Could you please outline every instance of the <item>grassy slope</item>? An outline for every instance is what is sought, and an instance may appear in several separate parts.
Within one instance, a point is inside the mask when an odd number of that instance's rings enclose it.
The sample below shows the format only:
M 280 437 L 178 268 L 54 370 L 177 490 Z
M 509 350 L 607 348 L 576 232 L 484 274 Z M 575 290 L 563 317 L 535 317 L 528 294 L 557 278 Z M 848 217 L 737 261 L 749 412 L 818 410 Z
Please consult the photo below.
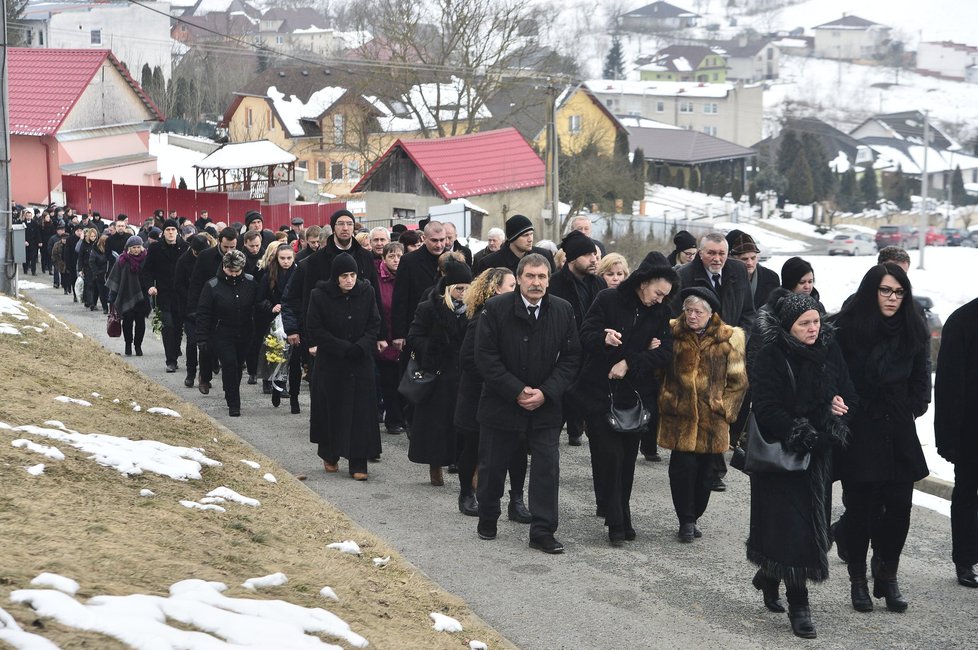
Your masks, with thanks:
M 230 596 L 280 598 L 306 607 L 323 607 L 337 614 L 377 648 L 460 648 L 472 637 L 497 648 L 510 645 L 469 611 L 462 601 L 437 587 L 380 539 L 361 529 L 278 466 L 192 406 L 139 374 L 90 339 L 80 339 L 40 310 L 31 309 L 31 324 L 50 323 L 42 335 L 25 329 L 23 336 L 0 335 L 2 366 L 0 420 L 14 426 L 60 419 L 68 428 L 87 433 L 97 432 L 200 448 L 224 466 L 203 469 L 202 480 L 182 482 L 151 474 L 129 477 L 101 466 L 65 444 L 0 429 L 0 604 L 28 630 L 37 618 L 27 607 L 11 604 L 7 596 L 43 571 L 61 573 L 81 583 L 80 600 L 96 595 L 141 593 L 165 595 L 172 582 L 191 577 L 228 583 Z M 263 502 L 260 508 L 225 503 L 228 513 L 190 511 L 177 503 L 183 499 L 197 500 L 221 484 Z M 64 648 L 121 647 L 98 635 L 76 632 L 45 619 L 36 630 Z M 54 462 L 9 444 L 17 436 L 59 447 L 67 459 Z M 280 571 L 290 577 L 287 585 L 260 591 L 257 596 L 239 586 L 245 579 Z M 466 632 L 451 635 L 432 631 L 428 612 L 442 612 L 461 620 Z M 327 543 L 348 539 L 356 540 L 364 552 L 360 558 L 325 549 Z M 183 414 L 179 419 L 145 413 L 152 406 L 165 406 Z M 90 400 L 92 408 L 53 401 L 59 394 Z M 42 462 L 46 464 L 45 475 L 31 478 L 23 468 Z M 339 603 L 322 598 L 317 592 L 328 584 L 339 594 Z M 371 558 L 391 555 L 389 566 L 376 568 Z M 280 482 L 274 485 L 262 479 L 264 472 L 272 472 Z M 156 498 L 139 497 L 142 487 L 156 492 Z M 260 471 L 246 466 L 240 459 L 259 461 Z M 144 412 L 134 413 L 128 402 L 138 401 Z M 0 323 L 25 324 L 0 315 Z

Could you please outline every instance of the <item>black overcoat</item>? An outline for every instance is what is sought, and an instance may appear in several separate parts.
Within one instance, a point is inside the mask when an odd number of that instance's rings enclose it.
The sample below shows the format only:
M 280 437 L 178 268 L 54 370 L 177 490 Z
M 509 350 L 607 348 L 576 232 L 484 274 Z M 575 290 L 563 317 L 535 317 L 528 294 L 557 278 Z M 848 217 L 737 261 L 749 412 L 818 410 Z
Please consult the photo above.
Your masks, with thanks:
M 151 285 L 157 288 L 156 304 L 162 312 L 182 312 L 182 307 L 177 299 L 174 282 L 176 265 L 179 258 L 190 246 L 179 236 L 173 245 L 167 244 L 163 239 L 149 246 L 147 253 L 147 258 L 142 271 Z
M 483 385 L 483 380 L 475 360 L 475 349 L 477 328 L 481 311 L 481 307 L 471 318 L 467 320 L 465 332 L 459 352 L 459 372 L 458 393 L 453 423 L 459 430 L 472 432 L 480 430 L 476 415 Z
M 566 265 L 562 269 L 554 274 L 549 283 L 548 293 L 561 298 L 570 303 L 574 310 L 576 322 L 581 326 L 587 313 L 598 293 L 607 288 L 606 282 L 599 276 L 589 274 L 578 280 Z
M 778 273 L 759 264 L 755 268 L 755 275 L 757 275 L 757 286 L 753 296 L 753 302 L 755 311 L 759 310 L 766 302 L 772 291 L 780 286 L 780 279 Z
M 518 265 L 522 258 L 515 255 L 507 243 L 504 243 L 499 250 L 484 257 L 479 261 L 475 263 L 473 270 L 473 276 L 477 276 L 483 271 L 490 268 L 507 268 L 516 274 Z M 534 246 L 530 252 L 542 255 L 548 260 L 552 273 L 556 272 L 556 266 L 552 254 L 546 249 Z
M 396 274 L 392 299 L 391 331 L 393 339 L 406 339 L 417 308 L 422 300 L 424 292 L 435 284 L 439 277 L 438 264 L 438 256 L 431 253 L 423 245 L 418 249 L 406 254 L 402 258 Z
M 310 441 L 326 448 L 325 457 L 355 459 L 377 458 L 381 453 L 375 379 L 374 352 L 380 328 L 380 318 L 371 284 L 363 279 L 359 279 L 348 293 L 342 293 L 335 281 L 320 281 L 311 292 L 305 326 L 309 345 L 317 347 L 311 385 Z
M 978 321 L 978 298 L 959 308 L 949 316 L 944 324 L 940 351 L 938 356 L 934 392 L 935 399 L 934 428 L 938 453 L 950 462 L 958 464 L 955 470 L 962 471 L 967 467 L 973 467 L 978 455 L 978 427 L 972 410 L 978 402 L 978 330 L 975 326 Z
M 221 270 L 204 285 L 199 298 L 196 312 L 197 342 L 204 342 L 213 346 L 215 338 L 225 338 L 240 341 L 250 340 L 253 330 L 253 315 L 257 303 L 258 285 L 251 276 L 243 273 L 235 277 L 228 276 Z

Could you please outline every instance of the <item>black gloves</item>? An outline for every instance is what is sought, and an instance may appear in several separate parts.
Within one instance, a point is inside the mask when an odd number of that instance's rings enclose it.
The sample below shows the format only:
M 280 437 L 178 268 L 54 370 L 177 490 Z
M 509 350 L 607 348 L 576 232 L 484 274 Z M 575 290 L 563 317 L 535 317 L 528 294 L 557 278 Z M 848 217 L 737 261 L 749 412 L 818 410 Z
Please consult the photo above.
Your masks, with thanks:
M 801 453 L 809 452 L 815 447 L 819 440 L 819 435 L 807 418 L 796 418 L 791 431 L 785 441 L 786 448 Z

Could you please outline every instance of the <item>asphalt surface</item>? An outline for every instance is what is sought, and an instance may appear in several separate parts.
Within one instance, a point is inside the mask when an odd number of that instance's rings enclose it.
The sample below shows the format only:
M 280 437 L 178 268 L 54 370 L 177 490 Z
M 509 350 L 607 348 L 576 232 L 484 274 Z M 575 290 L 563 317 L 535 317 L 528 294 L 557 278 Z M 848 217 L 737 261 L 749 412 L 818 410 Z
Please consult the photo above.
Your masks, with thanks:
M 619 549 L 609 546 L 602 522 L 595 517 L 588 448 L 561 446 L 560 527 L 556 535 L 566 548 L 564 555 L 550 556 L 528 548 L 528 527 L 501 519 L 496 541 L 480 541 L 475 533 L 476 519 L 461 515 L 457 508 L 457 478 L 448 474 L 445 487 L 430 486 L 427 467 L 408 462 L 406 436 L 383 435 L 383 461 L 370 464 L 370 481 L 354 482 L 343 460 L 339 474 L 326 475 L 308 437 L 308 393 L 301 394 L 302 415 L 290 415 L 287 403 L 275 410 L 258 386 L 242 385 L 242 418 L 228 418 L 219 378 L 207 397 L 183 386 L 183 368 L 175 374 L 163 373 L 162 345 L 149 331 L 142 356 L 123 358 L 156 382 L 197 406 L 294 474 L 307 475 L 306 485 L 360 524 L 386 540 L 439 585 L 465 599 L 474 611 L 518 646 L 526 649 L 633 648 L 975 648 L 978 631 L 978 591 L 957 586 L 950 558 L 950 522 L 945 516 L 915 506 L 909 536 L 900 569 L 900 585 L 911 606 L 905 614 L 888 613 L 879 599 L 873 613 L 857 613 L 851 607 L 846 569 L 832 550 L 830 580 L 811 587 L 811 602 L 819 639 L 810 642 L 793 637 L 785 614 L 768 613 L 749 581 L 756 570 L 746 561 L 744 548 L 749 518 L 749 481 L 734 469 L 727 476 L 728 491 L 715 494 L 700 524 L 704 537 L 691 544 L 679 544 L 668 482 L 668 451 L 661 464 L 638 460 L 632 501 L 633 523 L 639 538 Z M 122 339 L 107 339 L 102 311 L 90 312 L 54 290 L 26 290 L 27 297 L 110 349 L 122 352 Z M 836 516 L 842 510 L 837 490 L 835 497 Z

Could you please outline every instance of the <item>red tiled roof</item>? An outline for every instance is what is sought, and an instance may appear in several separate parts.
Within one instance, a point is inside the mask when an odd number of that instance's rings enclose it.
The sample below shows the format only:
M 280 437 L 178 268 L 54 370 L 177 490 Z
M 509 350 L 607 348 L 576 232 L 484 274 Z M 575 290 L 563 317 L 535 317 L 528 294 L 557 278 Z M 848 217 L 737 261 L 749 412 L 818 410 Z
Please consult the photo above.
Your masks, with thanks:
M 397 140 L 371 168 L 354 188 L 353 192 L 364 191 L 373 175 L 396 150 L 403 150 L 418 167 L 445 200 L 497 192 L 542 186 L 545 182 L 545 167 L 542 160 L 514 127 L 460 136 L 429 139 Z
M 56 133 L 107 57 L 117 68 L 146 106 L 160 121 L 164 119 L 158 108 L 111 52 L 105 49 L 62 49 L 8 48 L 9 121 L 11 134 L 38 136 Z

